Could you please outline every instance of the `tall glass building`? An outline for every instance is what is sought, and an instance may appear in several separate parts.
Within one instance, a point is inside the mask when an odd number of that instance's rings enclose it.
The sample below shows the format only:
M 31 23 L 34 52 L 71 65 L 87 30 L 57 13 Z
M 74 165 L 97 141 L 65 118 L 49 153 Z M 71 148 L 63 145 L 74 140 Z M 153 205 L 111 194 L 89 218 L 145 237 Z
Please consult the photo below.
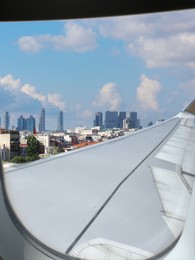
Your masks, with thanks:
M 95 114 L 94 125 L 95 126 L 100 126 L 98 127 L 103 128 L 103 121 L 102 112 L 98 112 Z
M 32 115 L 30 117 L 26 119 L 26 129 L 32 132 L 33 133 L 36 128 L 36 124 L 35 119 Z
M 18 131 L 22 131 L 27 129 L 26 120 L 22 115 L 17 119 L 17 129 Z
M 57 123 L 57 131 L 63 131 L 63 111 L 59 111 Z
M 130 112 L 131 127 L 132 128 L 138 128 L 138 121 L 137 116 L 137 112 Z
M 119 112 L 118 117 L 118 126 L 119 128 L 123 128 L 123 120 L 126 119 L 126 112 Z
M 6 130 L 8 130 L 10 126 L 10 119 L 9 112 L 6 112 L 4 116 L 4 126 Z
M 39 120 L 39 130 L 40 132 L 45 131 L 45 108 L 41 108 Z
M 118 112 L 114 111 L 106 111 L 105 114 L 105 128 L 117 128 L 118 126 Z

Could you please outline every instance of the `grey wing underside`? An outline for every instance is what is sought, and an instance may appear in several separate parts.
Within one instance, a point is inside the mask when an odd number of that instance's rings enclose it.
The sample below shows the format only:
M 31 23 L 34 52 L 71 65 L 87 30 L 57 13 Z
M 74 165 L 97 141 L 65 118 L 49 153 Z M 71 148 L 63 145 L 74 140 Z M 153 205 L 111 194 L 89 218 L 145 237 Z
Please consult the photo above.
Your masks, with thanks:
M 111 260 L 116 259 L 157 259 L 181 259 L 171 257 L 171 253 L 181 257 L 182 252 L 189 255 L 187 259 L 195 255 L 193 244 L 194 240 L 186 248 L 185 241 L 194 236 L 195 232 L 194 194 L 193 190 L 195 171 L 195 130 L 194 101 L 186 109 L 175 117 L 160 124 L 101 144 L 38 161 L 24 166 L 8 168 L 1 176 L 0 217 L 0 255 L 7 260 L 18 260 L 75 259 Z

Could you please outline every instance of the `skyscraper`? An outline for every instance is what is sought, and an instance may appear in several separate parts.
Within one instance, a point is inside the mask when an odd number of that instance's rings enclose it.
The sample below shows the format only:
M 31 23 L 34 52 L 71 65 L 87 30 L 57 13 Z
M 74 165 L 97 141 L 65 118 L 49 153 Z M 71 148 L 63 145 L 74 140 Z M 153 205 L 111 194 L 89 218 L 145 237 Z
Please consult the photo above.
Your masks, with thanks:
M 26 120 L 22 115 L 17 119 L 17 129 L 18 131 L 22 131 L 27 129 Z
M 132 128 L 138 128 L 137 116 L 137 112 L 130 112 L 131 127 Z
M 31 115 L 30 117 L 26 119 L 26 129 L 32 132 L 33 133 L 36 127 L 36 125 L 35 118 Z
M 42 132 L 40 131 L 45 131 L 45 108 L 41 108 L 39 120 L 39 131 Z
M 94 125 L 95 126 L 100 126 L 98 127 L 103 128 L 103 123 L 102 112 L 98 112 L 95 114 Z
M 119 112 L 118 117 L 118 126 L 119 128 L 123 128 L 123 120 L 126 119 L 126 112 Z
M 63 111 L 59 111 L 57 123 L 57 130 L 59 131 L 63 131 Z
M 10 119 L 9 112 L 6 112 L 4 116 L 4 126 L 6 130 L 8 130 L 10 126 Z
M 114 111 L 106 111 L 105 116 L 105 128 L 117 128 L 118 126 L 118 112 Z

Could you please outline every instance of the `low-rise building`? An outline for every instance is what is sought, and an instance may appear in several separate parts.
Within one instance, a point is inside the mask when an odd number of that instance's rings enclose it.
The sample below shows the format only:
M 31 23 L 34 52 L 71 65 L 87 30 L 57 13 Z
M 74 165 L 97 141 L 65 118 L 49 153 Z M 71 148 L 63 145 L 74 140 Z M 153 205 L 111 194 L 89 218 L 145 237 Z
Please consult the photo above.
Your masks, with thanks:
M 42 143 L 42 148 L 44 148 L 41 153 L 42 155 L 43 151 L 44 149 L 44 153 L 47 154 L 48 154 L 49 149 L 50 145 L 50 134 L 47 134 L 42 133 L 38 134 L 35 136 L 36 138 L 40 143 L 41 145 Z
M 20 136 L 18 131 L 8 130 L 4 129 L 0 129 L 0 141 L 1 155 L 3 160 L 9 160 L 16 156 L 19 156 L 20 154 L 20 145 L 19 147 L 20 141 Z

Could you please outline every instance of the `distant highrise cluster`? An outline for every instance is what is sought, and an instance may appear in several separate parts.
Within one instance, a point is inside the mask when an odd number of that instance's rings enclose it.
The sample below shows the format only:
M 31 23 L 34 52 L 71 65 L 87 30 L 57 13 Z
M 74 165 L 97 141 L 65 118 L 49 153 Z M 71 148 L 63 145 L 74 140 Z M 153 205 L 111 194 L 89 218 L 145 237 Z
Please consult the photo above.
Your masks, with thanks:
M 40 111 L 38 124 L 36 129 L 36 120 L 34 116 L 32 115 L 26 118 L 22 115 L 20 115 L 17 119 L 17 121 L 16 126 L 12 125 L 12 130 L 23 131 L 27 130 L 33 133 L 36 133 L 38 128 L 38 132 L 45 132 L 46 130 L 46 115 L 45 108 L 41 108 Z M 4 120 L 5 121 L 1 122 L 1 116 L 0 119 L 0 128 L 3 128 L 7 130 L 10 130 L 10 116 L 8 110 L 4 115 Z M 57 131 L 63 131 L 64 128 L 63 111 L 59 111 L 56 117 L 57 119 Z M 55 129 L 50 129 L 53 130 Z
M 36 122 L 35 118 L 31 115 L 30 117 L 25 119 L 22 114 L 18 119 L 17 122 L 17 129 L 18 131 L 22 131 L 27 130 L 33 132 L 36 130 Z
M 95 114 L 94 125 L 94 126 L 98 126 L 101 128 L 120 128 L 127 129 L 134 128 L 139 129 L 140 127 L 140 121 L 137 117 L 137 112 L 130 112 L 128 117 L 126 112 L 111 111 L 107 111 L 105 112 L 105 116 L 104 125 L 103 123 L 103 119 L 102 112 L 98 112 Z

